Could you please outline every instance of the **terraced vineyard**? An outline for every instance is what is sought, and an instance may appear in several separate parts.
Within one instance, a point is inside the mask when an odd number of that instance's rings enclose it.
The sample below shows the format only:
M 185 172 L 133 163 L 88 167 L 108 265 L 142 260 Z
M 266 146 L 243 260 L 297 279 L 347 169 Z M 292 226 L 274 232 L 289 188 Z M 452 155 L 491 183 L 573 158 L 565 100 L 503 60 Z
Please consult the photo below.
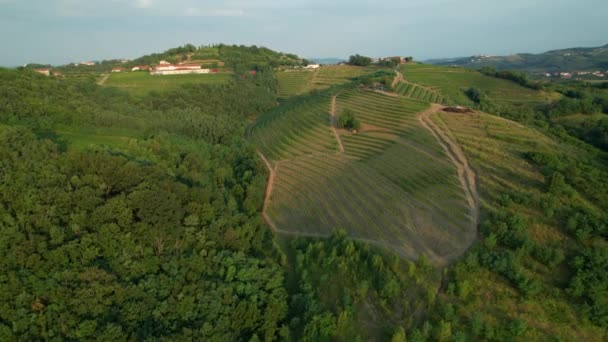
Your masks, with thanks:
M 282 98 L 288 98 L 292 96 L 301 95 L 310 89 L 311 83 L 314 76 L 318 71 L 304 70 L 288 70 L 279 72 L 276 75 L 278 83 L 278 96 Z
M 470 87 L 476 87 L 483 90 L 489 98 L 500 103 L 511 104 L 531 104 L 544 103 L 560 96 L 557 94 L 534 90 L 523 87 L 513 82 L 484 75 L 476 71 L 462 68 L 457 68 L 445 67 L 422 64 L 406 64 L 401 67 L 401 71 L 407 81 L 419 84 L 434 90 L 453 103 L 460 104 L 470 104 L 471 102 L 463 92 Z
M 250 130 L 248 135 L 254 142 L 260 151 L 271 161 L 276 161 L 314 154 L 322 153 L 326 154 L 338 151 L 337 143 L 329 125 L 330 119 L 328 109 L 330 105 L 330 93 L 322 93 L 312 97 L 279 107 L 273 111 L 257 119 L 255 124 Z
M 336 96 L 335 107 L 337 114 L 347 108 L 353 110 L 363 125 L 361 131 L 355 134 L 339 129 L 337 137 L 343 142 L 344 152 L 340 152 L 330 126 L 331 93 L 324 92 L 306 101 L 261 117 L 251 128 L 249 135 L 269 161 L 272 181 L 267 194 L 266 218 L 276 231 L 287 234 L 325 236 L 338 229 L 346 229 L 351 237 L 391 249 L 406 257 L 417 258 L 423 253 L 436 263 L 440 264 L 456 258 L 472 243 L 476 234 L 475 223 L 454 165 L 434 136 L 419 123 L 417 115 L 429 106 L 421 102 L 355 89 L 344 89 Z
M 413 83 L 407 82 L 401 82 L 396 85 L 394 91 L 398 94 L 410 98 L 419 100 L 424 102 L 446 104 L 447 100 L 442 97 L 439 93 L 430 89 Z
M 375 71 L 375 68 L 351 66 L 325 66 L 320 68 L 312 81 L 311 89 L 326 89 L 333 85 L 342 84 L 346 83 L 353 78 Z

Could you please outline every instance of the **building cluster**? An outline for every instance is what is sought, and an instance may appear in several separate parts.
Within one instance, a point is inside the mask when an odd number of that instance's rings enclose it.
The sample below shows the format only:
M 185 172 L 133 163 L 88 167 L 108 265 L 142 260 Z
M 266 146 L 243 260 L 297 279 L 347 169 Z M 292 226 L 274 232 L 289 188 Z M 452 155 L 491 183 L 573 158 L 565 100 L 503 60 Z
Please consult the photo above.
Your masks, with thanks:
M 151 67 L 146 65 L 135 66 L 129 70 L 132 71 L 149 71 L 151 75 L 167 75 L 190 74 L 204 74 L 217 73 L 217 69 L 209 69 L 203 68 L 198 64 L 191 64 L 185 63 L 173 64 L 163 60 L 164 61 L 160 61 L 159 65 L 155 67 Z M 123 72 L 128 71 L 127 69 L 120 67 L 115 67 L 111 69 L 113 73 Z
M 601 78 L 605 77 L 608 72 L 608 69 L 606 72 L 596 71 L 590 71 L 568 72 L 557 72 L 552 74 L 550 73 L 545 73 L 546 78 L 547 77 L 558 77 L 568 79 L 578 76 L 592 77 L 597 77 Z

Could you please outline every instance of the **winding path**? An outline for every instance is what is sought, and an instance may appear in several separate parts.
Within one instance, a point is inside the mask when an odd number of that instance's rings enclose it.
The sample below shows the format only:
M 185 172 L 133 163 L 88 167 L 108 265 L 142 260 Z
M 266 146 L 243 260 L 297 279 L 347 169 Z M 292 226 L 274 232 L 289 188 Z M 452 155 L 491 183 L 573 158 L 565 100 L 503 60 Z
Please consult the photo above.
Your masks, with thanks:
M 456 167 L 457 171 L 458 177 L 463 187 L 472 218 L 473 229 L 471 231 L 476 234 L 476 229 L 479 217 L 479 194 L 477 189 L 476 174 L 469 164 L 465 154 L 458 143 L 453 140 L 447 133 L 433 122 L 429 115 L 440 111 L 445 107 L 437 104 L 432 104 L 430 108 L 418 114 L 417 116 L 420 123 L 425 129 L 429 130 L 443 148 L 448 156 Z
M 340 137 L 335 127 L 336 127 L 336 118 L 337 120 L 336 114 L 337 108 L 336 101 L 337 95 L 333 95 L 331 100 L 330 115 L 330 123 L 331 129 L 338 143 L 339 148 L 340 152 L 344 153 L 344 147 Z

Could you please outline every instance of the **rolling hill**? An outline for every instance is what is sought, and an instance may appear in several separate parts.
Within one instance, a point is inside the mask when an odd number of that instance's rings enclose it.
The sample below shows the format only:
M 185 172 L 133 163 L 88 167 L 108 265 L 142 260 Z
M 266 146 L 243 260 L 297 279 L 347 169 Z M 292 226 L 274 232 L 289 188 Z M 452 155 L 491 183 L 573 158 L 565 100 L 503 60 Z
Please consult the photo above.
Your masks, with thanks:
M 424 102 L 362 90 L 351 86 L 338 90 L 330 89 L 303 99 L 258 118 L 249 131 L 250 137 L 267 161 L 272 175 L 271 190 L 267 195 L 267 219 L 276 231 L 287 234 L 310 236 L 327 236 L 339 229 L 344 228 L 352 238 L 385 247 L 413 260 L 424 254 L 435 263 L 444 264 L 462 254 L 475 239 L 476 201 L 456 165 L 452 152 L 422 118 L 429 105 Z M 333 127 L 334 117 L 345 110 L 352 110 L 362 122 L 361 131 L 354 133 Z
M 477 69 L 486 66 L 494 67 L 499 70 L 515 70 L 524 71 L 533 74 L 561 72 L 564 71 L 594 71 L 599 70 L 604 71 L 608 69 L 608 45 L 598 47 L 582 48 L 571 48 L 548 51 L 543 53 L 537 54 L 522 53 L 506 56 L 476 56 L 456 58 L 440 59 L 428 60 L 427 63 L 446 66 L 458 66 Z

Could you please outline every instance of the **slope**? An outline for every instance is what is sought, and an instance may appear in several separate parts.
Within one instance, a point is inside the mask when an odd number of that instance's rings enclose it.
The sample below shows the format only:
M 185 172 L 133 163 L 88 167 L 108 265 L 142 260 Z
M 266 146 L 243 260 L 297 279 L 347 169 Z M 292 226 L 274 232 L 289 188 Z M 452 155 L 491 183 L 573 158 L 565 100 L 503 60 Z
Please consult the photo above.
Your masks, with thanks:
M 250 130 L 250 137 L 267 158 L 273 182 L 267 195 L 266 219 L 277 232 L 294 235 L 311 236 L 327 236 L 339 229 L 344 228 L 352 238 L 388 248 L 403 256 L 414 259 L 425 253 L 436 264 L 443 264 L 460 256 L 474 240 L 476 232 L 476 203 L 468 200 L 464 185 L 450 156 L 451 151 L 440 144 L 435 136 L 421 124 L 417 117 L 428 106 L 424 103 L 351 88 L 334 95 L 327 91 L 289 108 L 261 117 Z M 361 131 L 356 134 L 341 129 L 333 133 L 331 114 L 340 113 L 347 108 L 354 111 L 363 124 Z

